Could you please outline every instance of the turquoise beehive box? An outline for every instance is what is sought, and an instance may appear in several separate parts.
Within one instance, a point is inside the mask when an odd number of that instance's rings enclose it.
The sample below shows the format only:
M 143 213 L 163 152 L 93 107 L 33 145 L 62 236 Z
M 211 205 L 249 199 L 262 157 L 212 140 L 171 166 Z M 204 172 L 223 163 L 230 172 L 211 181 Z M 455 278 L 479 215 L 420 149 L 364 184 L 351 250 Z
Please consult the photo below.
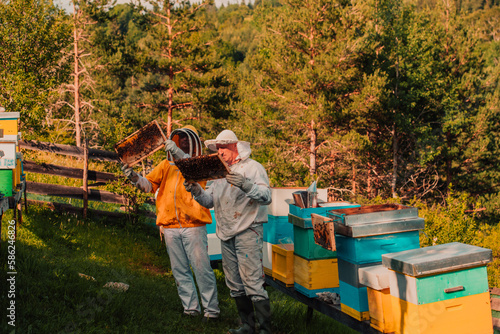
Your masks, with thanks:
M 419 305 L 479 294 L 489 291 L 486 266 L 492 259 L 492 250 L 456 242 L 389 254 L 382 255 L 382 264 L 389 269 L 389 278 L 391 295 L 405 301 Z

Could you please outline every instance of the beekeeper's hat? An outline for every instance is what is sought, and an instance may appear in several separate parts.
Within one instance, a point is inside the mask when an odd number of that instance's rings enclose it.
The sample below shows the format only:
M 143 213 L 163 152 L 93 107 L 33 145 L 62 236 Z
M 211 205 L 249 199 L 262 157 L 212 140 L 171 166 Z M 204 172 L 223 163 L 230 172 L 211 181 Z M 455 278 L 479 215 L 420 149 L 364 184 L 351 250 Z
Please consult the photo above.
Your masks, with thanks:
M 243 160 L 249 156 L 251 152 L 250 143 L 245 141 L 240 141 L 232 130 L 224 130 L 214 139 L 205 141 L 205 145 L 209 150 L 213 151 L 217 151 L 217 144 L 221 145 L 230 144 L 236 143 L 240 159 Z

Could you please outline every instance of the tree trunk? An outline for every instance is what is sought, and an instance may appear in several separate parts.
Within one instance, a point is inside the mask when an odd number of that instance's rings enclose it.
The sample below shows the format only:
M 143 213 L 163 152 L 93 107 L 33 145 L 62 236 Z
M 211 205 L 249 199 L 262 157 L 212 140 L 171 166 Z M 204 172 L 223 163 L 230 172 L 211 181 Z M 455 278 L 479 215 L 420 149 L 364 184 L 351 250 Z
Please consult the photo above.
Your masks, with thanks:
M 392 131 L 393 139 L 393 172 L 391 184 L 392 196 L 394 198 L 398 197 L 397 196 L 396 188 L 397 184 L 398 161 L 398 140 L 396 128 L 396 124 L 394 122 Z
M 172 131 L 173 104 L 173 98 L 174 92 L 173 88 L 172 83 L 174 79 L 174 70 L 171 65 L 169 68 L 169 76 L 170 80 L 169 84 L 169 88 L 167 92 L 168 103 L 167 124 L 167 138 L 169 138 Z M 171 11 L 171 4 L 169 1 L 168 5 L 166 19 L 167 19 L 168 37 L 169 40 L 168 45 L 168 57 L 170 61 L 172 57 L 172 48 L 173 38 L 172 34 Z
M 316 172 L 317 167 L 316 164 L 316 144 L 317 136 L 315 128 L 315 124 L 314 120 L 311 120 L 310 131 L 310 153 L 309 151 L 310 159 L 310 173 L 311 179 L 313 179 Z
M 79 55 L 78 40 L 77 31 L 76 20 L 75 18 L 74 31 L 74 102 L 75 124 L 75 138 L 77 147 L 81 147 L 81 137 L 80 104 L 80 97 L 79 86 L 80 88 L 79 79 Z

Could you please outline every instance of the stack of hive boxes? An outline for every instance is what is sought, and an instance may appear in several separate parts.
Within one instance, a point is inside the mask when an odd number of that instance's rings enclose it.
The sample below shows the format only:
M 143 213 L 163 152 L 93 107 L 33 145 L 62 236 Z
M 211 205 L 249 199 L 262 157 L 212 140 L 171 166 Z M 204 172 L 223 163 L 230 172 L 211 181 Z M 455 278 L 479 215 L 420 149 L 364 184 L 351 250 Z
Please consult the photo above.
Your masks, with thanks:
M 322 247 L 315 242 L 314 233 L 311 215 L 314 214 L 325 216 L 329 210 L 338 209 L 359 207 L 359 205 L 348 202 L 337 202 L 319 203 L 320 207 L 314 208 L 301 208 L 297 206 L 290 199 L 289 206 L 288 222 L 293 225 L 294 259 L 294 284 L 295 290 L 310 298 L 317 297 L 317 293 L 328 292 L 339 292 L 339 278 L 337 256 L 337 252 Z
M 21 153 L 18 145 L 20 138 L 20 134 L 18 131 L 18 123 L 20 114 L 17 112 L 0 112 L 0 197 L 11 197 L 15 192 L 20 190 L 21 184 L 24 177 L 22 167 L 22 153 Z
M 293 256 L 293 229 L 292 225 L 288 223 L 289 206 L 288 202 L 292 200 L 294 192 L 300 191 L 304 191 L 308 188 L 292 187 L 271 187 L 272 198 L 272 202 L 268 207 L 268 223 L 264 225 L 263 265 L 265 273 L 287 284 L 293 283 L 293 271 L 290 270 L 290 256 Z M 327 197 L 327 189 L 318 189 L 318 198 L 324 202 Z M 281 263 L 274 263 L 275 272 L 273 276 L 273 257 Z M 275 251 L 273 256 L 273 246 Z
M 431 333 L 465 333 L 470 334 L 493 333 L 492 319 L 486 265 L 492 258 L 492 250 L 456 242 L 440 245 L 382 255 L 382 265 L 388 269 L 391 305 L 395 332 L 416 334 Z
M 360 282 L 359 271 L 363 268 L 380 264 L 383 254 L 419 248 L 419 230 L 424 229 L 424 220 L 418 217 L 418 209 L 400 205 L 389 204 L 385 205 L 377 205 L 363 206 L 358 208 L 329 211 L 328 216 L 333 218 L 337 251 L 341 308 L 343 312 L 361 321 L 370 319 L 367 287 Z

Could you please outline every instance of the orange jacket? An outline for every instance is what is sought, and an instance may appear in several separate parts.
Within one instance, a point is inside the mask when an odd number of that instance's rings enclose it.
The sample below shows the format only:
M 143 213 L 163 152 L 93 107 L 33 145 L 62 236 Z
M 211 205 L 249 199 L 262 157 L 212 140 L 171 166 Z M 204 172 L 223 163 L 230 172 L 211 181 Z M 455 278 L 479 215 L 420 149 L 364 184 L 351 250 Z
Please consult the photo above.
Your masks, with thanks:
M 146 176 L 153 186 L 152 193 L 158 192 L 156 200 L 156 213 L 157 215 L 156 224 L 165 228 L 194 227 L 201 226 L 212 223 L 209 210 L 203 207 L 193 199 L 191 193 L 187 192 L 183 184 L 185 180 L 177 167 L 174 163 L 164 159 L 151 173 Z M 207 182 L 200 182 L 200 184 L 204 189 Z

